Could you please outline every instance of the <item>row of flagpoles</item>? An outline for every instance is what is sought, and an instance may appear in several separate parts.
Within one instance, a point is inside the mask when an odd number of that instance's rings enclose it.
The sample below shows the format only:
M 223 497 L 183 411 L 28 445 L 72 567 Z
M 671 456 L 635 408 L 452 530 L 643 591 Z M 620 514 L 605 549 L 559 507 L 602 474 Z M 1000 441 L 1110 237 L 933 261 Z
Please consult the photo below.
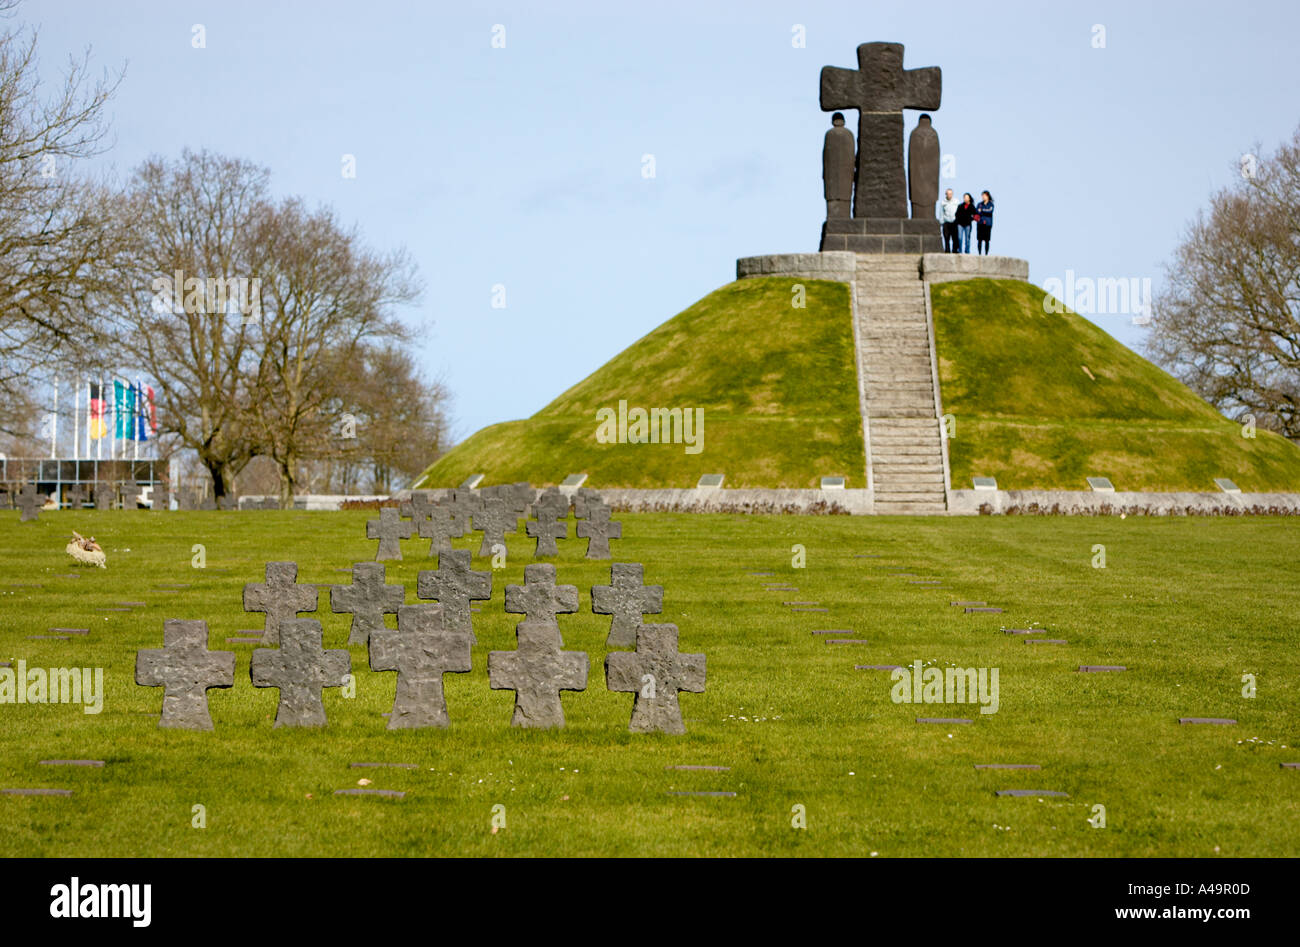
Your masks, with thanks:
M 125 459 L 127 442 L 131 444 L 132 459 L 139 459 L 139 445 L 156 436 L 158 428 L 154 389 L 137 378 L 135 383 L 114 378 L 108 387 L 102 378 L 76 384 L 73 418 L 73 459 L 103 459 L 105 441 L 109 442 L 108 459 Z M 59 385 L 56 380 L 54 387 L 54 408 L 50 424 L 51 458 L 57 458 Z M 81 426 L 83 389 L 86 397 L 84 455 Z

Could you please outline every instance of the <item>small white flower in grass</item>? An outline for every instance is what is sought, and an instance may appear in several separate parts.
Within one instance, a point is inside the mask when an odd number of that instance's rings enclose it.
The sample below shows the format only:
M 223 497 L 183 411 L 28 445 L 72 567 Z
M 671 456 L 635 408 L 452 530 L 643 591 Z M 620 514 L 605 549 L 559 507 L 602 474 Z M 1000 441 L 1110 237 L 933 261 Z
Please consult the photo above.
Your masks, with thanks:
M 876 857 L 879 853 L 875 851 L 870 852 L 870 857 Z
M 367 778 L 362 778 L 358 780 L 358 785 L 362 786 L 366 786 L 371 784 L 371 780 Z
M 856 772 L 851 771 L 847 774 L 854 777 L 855 773 Z

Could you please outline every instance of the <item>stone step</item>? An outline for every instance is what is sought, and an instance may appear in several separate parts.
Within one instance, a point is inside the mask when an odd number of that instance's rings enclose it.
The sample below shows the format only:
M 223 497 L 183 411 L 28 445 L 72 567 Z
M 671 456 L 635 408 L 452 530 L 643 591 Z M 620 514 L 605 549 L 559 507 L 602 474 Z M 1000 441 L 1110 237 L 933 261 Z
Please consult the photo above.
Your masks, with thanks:
M 876 407 L 869 407 L 869 414 L 874 418 L 933 418 L 934 412 L 934 405 L 924 407 L 908 408 L 888 406 Z
M 897 445 L 883 444 L 873 437 L 871 441 L 871 450 L 874 462 L 890 464 L 925 464 L 942 466 L 942 452 L 926 445 Z
M 884 502 L 876 500 L 874 511 L 878 515 L 939 515 L 948 513 L 943 502 Z
M 882 503 L 928 503 L 937 504 L 940 508 L 945 508 L 945 496 L 943 490 L 906 493 L 890 493 L 882 495 L 879 484 L 876 482 L 874 498 L 877 512 L 880 512 Z
M 933 416 L 928 419 L 870 419 L 873 430 L 879 427 L 884 433 L 923 433 L 938 436 L 939 420 Z
M 873 453 L 873 473 L 878 482 L 902 482 L 922 484 L 937 482 L 942 485 L 943 470 L 941 463 L 930 462 L 923 464 L 903 464 L 880 458 Z

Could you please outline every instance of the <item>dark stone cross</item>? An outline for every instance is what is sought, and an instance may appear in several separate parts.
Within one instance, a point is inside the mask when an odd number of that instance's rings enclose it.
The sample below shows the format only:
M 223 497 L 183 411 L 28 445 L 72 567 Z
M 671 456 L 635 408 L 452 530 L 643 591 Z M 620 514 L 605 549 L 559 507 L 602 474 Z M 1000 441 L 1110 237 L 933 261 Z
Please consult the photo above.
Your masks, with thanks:
M 621 538 L 621 523 L 611 521 L 611 512 L 610 507 L 598 501 L 589 501 L 586 508 L 587 518 L 576 525 L 576 536 L 589 539 L 586 555 L 587 559 L 611 559 L 609 540 Z
M 351 613 L 352 617 L 348 645 L 364 645 L 375 631 L 385 628 L 383 614 L 396 614 L 404 602 L 405 590 L 403 586 L 386 584 L 386 566 L 381 563 L 356 563 L 352 569 L 353 579 L 351 585 L 335 585 L 330 590 L 331 611 L 335 613 Z
M 70 509 L 80 510 L 85 508 L 86 504 L 86 496 L 84 491 L 80 484 L 77 484 L 65 494 Z
M 94 489 L 95 508 L 99 510 L 110 510 L 114 507 L 115 493 L 111 484 L 107 482 L 96 482 Z
M 122 508 L 125 510 L 133 510 L 138 508 L 138 502 L 142 491 L 140 485 L 133 481 L 128 481 L 121 485 Z
M 253 651 L 250 667 L 250 677 L 255 687 L 276 687 L 280 692 L 274 727 L 305 727 L 324 726 L 328 723 L 322 701 L 322 688 L 343 686 L 351 672 L 350 653 L 345 650 L 323 650 L 321 625 L 315 619 L 294 619 L 283 621 L 281 628 L 281 645 L 278 649 L 260 648 Z
M 518 644 L 516 651 L 491 651 L 488 657 L 490 689 L 514 690 L 516 695 L 511 726 L 531 728 L 563 727 L 565 722 L 560 697 L 561 690 L 581 691 L 586 689 L 589 669 L 589 658 L 585 652 L 564 651 L 560 633 L 553 621 L 523 621 L 516 628 Z
M 603 502 L 601 495 L 595 490 L 581 486 L 573 495 L 573 506 L 575 517 L 582 520 L 588 517 L 589 506 L 594 503 L 598 504 Z
M 637 628 L 642 624 L 641 615 L 661 613 L 663 604 L 663 586 L 644 586 L 643 581 L 643 564 L 615 563 L 611 565 L 611 585 L 591 587 L 592 613 L 613 616 L 606 647 L 627 647 L 635 644 Z
M 477 491 L 457 488 L 453 490 L 449 498 L 443 502 L 451 511 L 453 522 L 457 531 L 458 538 L 471 530 L 471 515 L 483 507 L 483 498 Z
M 165 688 L 159 727 L 210 731 L 214 729 L 208 708 L 206 690 L 213 688 L 229 688 L 233 685 L 236 657 L 234 652 L 222 651 L 214 652 L 207 649 L 209 633 L 206 621 L 167 619 L 164 623 L 164 648 L 138 650 L 135 672 L 136 685 Z
M 822 110 L 855 109 L 859 111 L 857 143 L 856 190 L 853 211 L 854 218 L 907 218 L 907 193 L 902 156 L 903 132 L 903 109 L 936 110 L 941 102 L 941 71 L 938 67 L 904 70 L 904 44 L 875 42 L 862 44 L 857 47 L 858 66 L 857 70 L 828 66 L 822 69 L 820 80 L 820 106 Z
M 635 732 L 664 732 L 674 734 L 685 733 L 678 697 L 678 691 L 701 693 L 705 690 L 705 654 L 679 654 L 678 649 L 678 627 L 673 624 L 641 624 L 637 630 L 635 651 L 616 651 L 608 654 L 605 663 L 607 686 L 610 691 L 636 693 L 629 729 Z
M 317 608 L 318 590 L 314 586 L 296 584 L 297 564 L 293 562 L 272 562 L 266 564 L 264 584 L 246 583 L 243 592 L 243 611 L 265 613 L 263 641 L 268 646 L 277 646 L 280 641 L 280 627 L 301 612 L 315 612 Z
M 44 503 L 44 497 L 36 492 L 35 484 L 29 483 L 24 483 L 18 495 L 17 505 L 21 512 L 20 522 L 26 522 L 36 520 Z
M 367 539 L 379 539 L 379 544 L 375 557 L 375 561 L 402 560 L 400 540 L 410 538 L 412 534 L 411 522 L 402 520 L 400 509 L 393 507 L 380 508 L 380 519 L 367 521 Z
M 544 496 L 534 504 L 534 512 L 537 519 L 526 521 L 525 528 L 528 536 L 536 538 L 535 558 L 558 555 L 557 540 L 568 536 L 567 522 L 568 502 L 565 497 L 555 494 Z
M 431 540 L 428 555 L 432 557 L 452 550 L 452 538 L 460 537 L 463 533 L 454 520 L 452 511 L 448 506 L 434 505 L 426 507 L 422 512 L 417 504 L 416 511 L 416 531 L 419 537 Z
M 558 628 L 557 615 L 576 613 L 579 607 L 579 595 L 577 587 L 572 585 L 558 586 L 555 566 L 551 564 L 529 564 L 524 569 L 525 585 L 506 585 L 504 611 L 513 614 L 524 614 L 529 622 L 549 624 Z
M 518 531 L 518 522 L 519 514 L 511 500 L 503 497 L 490 497 L 484 503 L 483 508 L 472 514 L 472 530 L 483 532 L 483 539 L 478 553 L 480 557 L 488 557 L 492 555 L 492 546 L 505 543 L 504 534 L 508 532 L 514 533 Z
M 466 634 L 472 644 L 477 642 L 472 627 L 470 601 L 490 600 L 492 585 L 491 572 L 480 572 L 471 570 L 472 558 L 469 550 L 454 550 L 438 557 L 438 570 L 426 570 L 418 572 L 416 595 L 418 599 L 435 600 L 442 605 L 444 623 L 449 632 Z
M 396 697 L 387 724 L 387 729 L 436 727 L 446 728 L 449 724 L 442 679 L 445 673 L 465 673 L 471 670 L 472 653 L 470 636 L 448 630 L 443 623 L 444 606 L 427 604 L 401 607 L 398 612 L 398 629 L 394 630 L 386 628 L 372 633 L 369 644 L 369 661 L 372 672 L 397 671 Z

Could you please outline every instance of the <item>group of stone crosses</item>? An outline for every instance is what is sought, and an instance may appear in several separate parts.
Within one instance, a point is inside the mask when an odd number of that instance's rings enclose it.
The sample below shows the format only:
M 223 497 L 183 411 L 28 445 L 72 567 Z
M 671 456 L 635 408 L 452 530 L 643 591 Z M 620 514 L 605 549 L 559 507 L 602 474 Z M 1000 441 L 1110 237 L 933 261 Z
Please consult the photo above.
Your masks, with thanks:
M 352 583 L 330 588 L 331 612 L 352 615 L 348 645 L 367 645 L 370 671 L 397 673 L 397 688 L 387 729 L 448 727 L 449 719 L 443 688 L 443 674 L 470 672 L 476 638 L 472 626 L 472 602 L 491 599 L 492 573 L 473 570 L 470 550 L 438 550 L 438 568 L 417 574 L 416 597 L 431 603 L 404 605 L 405 588 L 385 581 L 386 565 L 360 562 L 352 567 Z M 608 689 L 635 694 L 629 729 L 635 732 L 685 733 L 677 692 L 703 693 L 705 685 L 705 654 L 679 654 L 676 624 L 644 624 L 641 616 L 662 613 L 663 587 L 645 585 L 642 564 L 612 563 L 610 584 L 591 588 L 592 613 L 612 616 L 606 646 L 611 650 L 604 661 Z M 254 686 L 279 688 L 279 702 L 274 727 L 325 726 L 322 688 L 344 686 L 352 670 L 348 650 L 323 650 L 321 622 L 296 615 L 317 610 L 317 587 L 298 583 L 296 562 L 267 563 L 265 583 L 244 586 L 244 611 L 265 613 L 262 647 L 253 652 L 249 673 Z M 489 686 L 516 692 L 511 726 L 541 728 L 565 726 L 559 692 L 586 690 L 589 667 L 588 653 L 564 650 L 557 616 L 579 611 L 578 587 L 558 584 L 554 564 L 538 563 L 525 566 L 524 584 L 505 586 L 504 611 L 525 616 L 516 628 L 518 650 L 488 653 Z M 212 730 L 206 690 L 234 686 L 235 652 L 209 652 L 206 621 L 166 620 L 163 649 L 138 651 L 135 680 L 141 686 L 165 687 L 160 727 Z M 602 505 L 586 496 L 581 511 L 590 519 Z M 559 522 L 558 505 L 549 505 L 544 520 Z M 397 629 L 385 626 L 385 614 L 397 614 Z M 457 508 L 453 503 L 429 508 L 430 512 Z
M 534 558 L 558 555 L 557 540 L 569 538 L 567 519 L 571 504 L 577 518 L 576 537 L 588 539 L 586 559 L 611 559 L 609 540 L 621 538 L 621 523 L 611 521 L 611 509 L 595 491 L 581 487 L 571 499 L 554 486 L 538 495 L 528 483 L 516 483 L 476 490 L 456 489 L 436 502 L 423 493 L 413 493 L 410 500 L 398 507 L 380 508 L 379 519 L 367 522 L 367 538 L 379 540 L 375 561 L 402 560 L 400 541 L 415 535 L 430 540 L 429 557 L 452 551 L 451 540 L 475 531 L 483 533 L 478 555 L 485 557 L 493 555 L 496 547 L 504 548 L 506 533 L 518 533 L 519 519 L 532 515 L 525 525 L 525 534 L 536 539 Z
M 70 509 L 78 510 L 92 508 L 103 510 L 113 509 L 119 491 L 122 509 L 136 509 L 144 489 L 138 484 L 130 481 L 120 484 L 115 491 L 113 484 L 106 483 L 96 484 L 89 494 L 80 484 L 76 484 L 65 493 L 64 497 Z M 20 511 L 20 522 L 35 521 L 48 500 L 47 495 L 38 493 L 35 484 L 26 481 L 14 498 L 14 503 Z

